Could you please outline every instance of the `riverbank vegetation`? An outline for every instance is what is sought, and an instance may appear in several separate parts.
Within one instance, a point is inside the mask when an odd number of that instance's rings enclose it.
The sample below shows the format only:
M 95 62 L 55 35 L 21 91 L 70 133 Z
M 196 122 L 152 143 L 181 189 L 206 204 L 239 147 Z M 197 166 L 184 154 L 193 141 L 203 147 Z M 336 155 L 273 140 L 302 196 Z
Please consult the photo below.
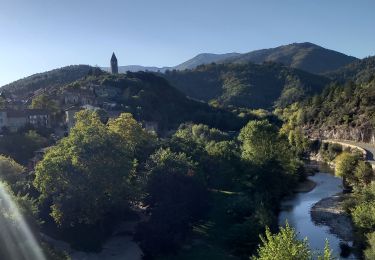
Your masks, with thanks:
M 259 237 L 269 226 L 271 231 L 277 231 L 277 217 L 280 200 L 291 192 L 304 175 L 304 168 L 295 146 L 290 143 L 287 136 L 275 125 L 266 120 L 252 120 L 237 133 L 227 132 L 201 124 L 183 123 L 171 137 L 161 139 L 154 133 L 147 132 L 129 113 L 125 113 L 105 124 L 96 112 L 82 111 L 77 114 L 77 122 L 68 136 L 62 139 L 49 149 L 33 171 L 27 174 L 23 168 L 10 159 L 3 157 L 3 167 L 13 169 L 2 176 L 16 195 L 25 199 L 29 206 L 24 208 L 33 213 L 31 218 L 36 220 L 43 232 L 55 238 L 67 241 L 75 248 L 92 251 L 99 250 L 104 241 L 110 236 L 116 224 L 134 219 L 134 211 L 142 212 L 134 237 L 139 243 L 146 258 L 172 259 L 184 259 L 192 255 L 207 259 L 243 259 L 254 254 L 260 241 Z
M 262 244 L 258 247 L 257 254 L 259 256 L 254 256 L 250 259 L 255 260 L 262 260 L 285 259 L 289 259 L 308 260 L 312 259 L 325 260 L 331 260 L 335 259 L 329 246 L 329 242 L 327 240 L 323 252 L 314 252 L 310 249 L 307 238 L 300 240 L 297 237 L 297 232 L 286 223 L 285 227 L 281 227 L 279 233 L 273 235 L 268 228 L 266 229 L 265 236 L 261 236 Z

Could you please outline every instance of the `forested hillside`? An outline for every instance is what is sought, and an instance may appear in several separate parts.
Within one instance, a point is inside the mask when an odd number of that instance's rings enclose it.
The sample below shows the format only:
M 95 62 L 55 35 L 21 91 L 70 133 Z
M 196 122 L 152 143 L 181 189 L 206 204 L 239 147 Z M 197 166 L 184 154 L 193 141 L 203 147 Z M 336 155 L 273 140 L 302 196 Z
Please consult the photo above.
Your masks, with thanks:
M 352 81 L 356 83 L 365 83 L 369 81 L 374 78 L 375 72 L 375 58 L 373 55 L 372 57 L 368 57 L 354 62 L 349 64 L 348 65 L 330 73 L 327 73 L 326 76 L 341 83 L 348 81 Z
M 22 96 L 26 96 L 30 93 L 39 89 L 47 88 L 51 88 L 57 86 L 61 86 L 75 81 L 83 77 L 88 74 L 92 67 L 87 65 L 72 65 L 37 74 L 21 79 L 6 85 L 0 88 L 0 91 L 8 92 Z
M 228 59 L 235 58 L 240 56 L 243 54 L 237 53 L 216 54 L 208 53 L 201 53 L 191 59 L 188 60 L 172 68 L 178 70 L 193 69 L 200 65 L 214 63 L 220 63 Z
M 251 63 L 245 64 L 213 64 L 200 66 L 193 70 L 177 71 L 170 71 L 165 74 L 159 74 L 164 77 L 174 86 L 190 97 L 223 106 L 232 106 L 252 108 L 271 108 L 275 105 L 282 107 L 300 100 L 309 95 L 319 93 L 329 82 L 329 79 L 302 71 L 290 68 L 277 64 L 271 63 L 259 65 Z
M 180 123 L 188 121 L 200 123 L 205 123 L 209 125 L 228 130 L 238 130 L 246 121 L 248 117 L 239 118 L 233 113 L 222 109 L 210 107 L 208 104 L 196 101 L 188 98 L 182 93 L 170 85 L 165 79 L 150 73 L 140 72 L 114 75 L 103 72 L 98 72 L 94 75 L 89 75 L 79 80 L 63 86 L 50 92 L 41 94 L 48 96 L 47 100 L 54 100 L 58 104 L 60 99 L 66 95 L 72 95 L 89 99 L 92 104 L 100 107 L 106 103 L 113 104 L 112 110 L 132 113 L 137 120 L 142 121 L 156 122 L 161 130 L 165 130 L 177 128 Z
M 260 64 L 264 62 L 272 62 L 281 63 L 287 66 L 307 71 L 311 73 L 317 73 L 315 74 L 323 73 L 335 70 L 357 60 L 357 58 L 350 56 L 331 50 L 322 47 L 308 42 L 303 43 L 295 43 L 274 48 L 266 49 L 250 52 L 234 58 L 225 60 L 225 62 L 234 62 L 238 63 L 247 62 L 259 63 Z
M 335 84 L 325 89 L 320 95 L 316 95 L 293 105 L 283 110 L 284 115 L 283 119 L 289 121 L 295 126 L 304 127 L 311 135 L 331 138 L 342 139 L 370 142 L 374 142 L 375 116 L 375 80 L 373 79 L 365 83 L 359 83 L 357 84 L 349 82 L 343 85 Z M 281 110 L 277 110 L 277 113 L 281 113 Z

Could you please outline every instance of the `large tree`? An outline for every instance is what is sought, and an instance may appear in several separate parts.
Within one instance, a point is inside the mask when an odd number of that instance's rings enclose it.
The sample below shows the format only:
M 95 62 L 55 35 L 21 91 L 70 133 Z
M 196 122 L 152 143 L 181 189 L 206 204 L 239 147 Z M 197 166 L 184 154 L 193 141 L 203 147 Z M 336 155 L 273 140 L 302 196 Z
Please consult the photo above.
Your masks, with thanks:
M 262 243 L 259 247 L 257 252 L 257 256 L 254 256 L 250 259 L 255 260 L 277 260 L 281 259 L 286 260 L 308 260 L 312 259 L 325 260 L 332 260 L 336 259 L 332 254 L 332 250 L 330 249 L 328 240 L 326 240 L 325 247 L 323 251 L 314 253 L 310 250 L 307 238 L 301 240 L 297 238 L 297 233 L 287 222 L 285 227 L 280 227 L 280 231 L 276 234 L 272 234 L 269 228 L 266 229 L 265 236 L 261 236 Z
M 281 227 L 280 232 L 276 234 L 272 234 L 270 230 L 267 227 L 265 237 L 261 236 L 262 243 L 259 247 L 257 253 L 258 256 L 251 259 L 255 260 L 277 260 L 281 259 L 288 260 L 308 260 L 312 258 L 312 254 L 309 248 L 307 240 L 308 239 L 300 240 L 297 238 L 297 234 L 294 229 L 287 224 L 285 228 Z
M 137 236 L 144 253 L 148 256 L 154 256 L 175 250 L 183 241 L 192 223 L 201 217 L 206 205 L 206 190 L 200 181 L 196 177 L 196 165 L 185 153 L 175 153 L 168 149 L 161 149 L 152 155 L 148 168 L 149 179 L 146 189 L 148 195 L 144 203 L 149 207 L 151 214 L 149 221 L 143 223 L 138 227 Z
M 259 121 L 255 120 L 250 122 L 243 128 L 242 128 L 238 139 L 242 142 L 242 157 L 245 159 L 250 160 L 256 163 L 260 163 L 272 159 L 279 158 L 281 155 L 281 148 L 278 130 L 274 125 L 265 120 Z
M 118 133 L 112 131 L 100 121 L 99 116 L 95 113 L 87 111 L 81 111 L 76 116 L 76 124 L 71 130 L 70 134 L 47 152 L 44 158 L 36 167 L 34 184 L 41 194 L 41 198 L 45 198 L 51 200 L 51 215 L 57 224 L 64 226 L 73 226 L 77 224 L 94 224 L 100 221 L 113 210 L 124 208 L 132 197 L 133 193 L 133 150 Z
M 113 119 L 108 122 L 109 130 L 120 135 L 123 144 L 129 146 L 134 153 L 137 159 L 143 159 L 148 156 L 154 147 L 156 143 L 156 135 L 145 130 L 140 123 L 136 121 L 130 113 L 122 113 L 117 119 Z
M 239 139 L 241 143 L 242 157 L 245 161 L 250 162 L 256 165 L 261 166 L 266 165 L 273 161 L 278 162 L 280 166 L 278 170 L 279 173 L 284 173 L 286 177 L 290 177 L 289 181 L 295 180 L 300 177 L 303 171 L 303 163 L 299 160 L 295 154 L 294 148 L 290 145 L 286 136 L 280 133 L 277 127 L 266 120 L 259 121 L 255 120 L 249 122 L 245 127 L 241 129 L 238 139 Z M 284 181 L 288 183 L 288 180 Z
M 52 113 L 54 113 L 58 111 L 58 106 L 57 102 L 52 99 L 48 96 L 44 94 L 40 94 L 42 95 L 37 96 L 32 99 L 32 104 L 31 102 L 30 108 L 35 109 L 43 109 L 47 110 Z

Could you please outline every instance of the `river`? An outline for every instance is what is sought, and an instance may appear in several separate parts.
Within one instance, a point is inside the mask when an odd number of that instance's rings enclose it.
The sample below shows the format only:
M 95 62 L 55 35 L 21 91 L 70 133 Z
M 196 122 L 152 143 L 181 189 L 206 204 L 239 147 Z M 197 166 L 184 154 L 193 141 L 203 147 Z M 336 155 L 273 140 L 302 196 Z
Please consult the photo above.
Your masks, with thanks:
M 327 238 L 335 256 L 339 258 L 340 252 L 340 244 L 343 240 L 331 233 L 328 226 L 320 225 L 315 224 L 312 220 L 310 212 L 313 205 L 325 198 L 330 197 L 342 191 L 342 180 L 329 173 L 320 172 L 308 178 L 317 184 L 315 188 L 309 192 L 296 194 L 292 197 L 285 200 L 282 204 L 281 211 L 279 217 L 279 224 L 284 226 L 286 219 L 290 225 L 295 228 L 298 233 L 298 237 L 302 239 L 307 237 L 311 248 L 313 251 L 318 250 L 324 250 L 325 240 Z M 355 257 L 351 255 L 348 259 L 355 259 Z

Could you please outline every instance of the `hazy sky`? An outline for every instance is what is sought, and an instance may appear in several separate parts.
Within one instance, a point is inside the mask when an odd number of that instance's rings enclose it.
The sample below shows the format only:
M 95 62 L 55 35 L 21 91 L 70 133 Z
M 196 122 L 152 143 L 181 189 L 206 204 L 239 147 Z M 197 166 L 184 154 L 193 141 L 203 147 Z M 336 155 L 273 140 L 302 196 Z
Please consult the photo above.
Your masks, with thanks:
M 143 65 L 168 66 L 176 65 L 202 52 L 224 53 L 229 52 L 245 52 L 262 48 L 274 47 L 284 44 L 309 41 L 319 45 L 361 58 L 375 54 L 375 0 L 369 0 L 0 0 L 0 86 L 22 77 L 71 64 L 85 64 L 107 66 L 112 52 L 115 51 L 120 65 L 138 64 Z

